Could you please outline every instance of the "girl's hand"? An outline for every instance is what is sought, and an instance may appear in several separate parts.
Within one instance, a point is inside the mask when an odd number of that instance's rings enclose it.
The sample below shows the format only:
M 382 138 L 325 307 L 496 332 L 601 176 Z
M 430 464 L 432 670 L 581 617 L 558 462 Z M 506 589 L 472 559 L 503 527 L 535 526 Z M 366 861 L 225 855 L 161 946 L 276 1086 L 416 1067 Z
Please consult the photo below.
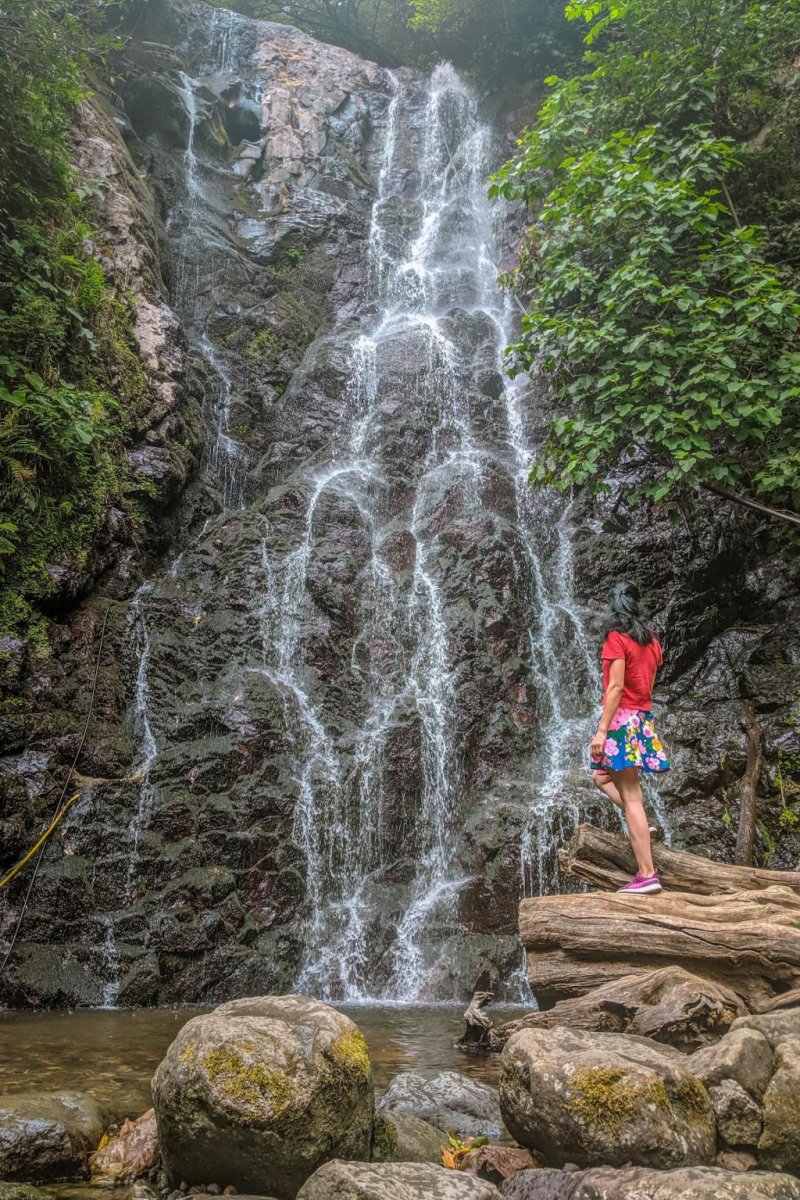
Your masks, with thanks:
M 598 730 L 593 737 L 590 747 L 590 756 L 593 761 L 598 761 L 602 759 L 606 735 L 603 731 Z

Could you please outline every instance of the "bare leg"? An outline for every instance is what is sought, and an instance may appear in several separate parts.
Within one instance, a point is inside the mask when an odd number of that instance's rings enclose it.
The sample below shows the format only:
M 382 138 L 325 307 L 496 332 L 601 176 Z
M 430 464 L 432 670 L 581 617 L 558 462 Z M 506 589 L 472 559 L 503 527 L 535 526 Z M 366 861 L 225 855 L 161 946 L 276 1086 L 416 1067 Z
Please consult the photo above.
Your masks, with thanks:
M 622 800 L 609 772 L 603 769 L 592 771 L 592 779 L 595 784 L 612 802 L 618 808 L 624 811 L 624 806 Z
M 611 772 L 612 780 L 621 799 L 627 825 L 629 838 L 637 863 L 640 876 L 649 877 L 655 873 L 652 855 L 649 825 L 644 809 L 638 768 L 630 767 L 620 771 Z

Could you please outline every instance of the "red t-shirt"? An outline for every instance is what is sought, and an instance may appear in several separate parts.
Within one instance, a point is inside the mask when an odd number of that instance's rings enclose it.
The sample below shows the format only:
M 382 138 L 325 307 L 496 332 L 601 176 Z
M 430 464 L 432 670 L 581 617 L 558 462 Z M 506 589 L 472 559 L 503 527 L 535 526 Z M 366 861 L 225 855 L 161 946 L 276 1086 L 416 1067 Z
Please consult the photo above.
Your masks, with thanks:
M 641 645 L 628 635 L 613 630 L 606 637 L 602 651 L 604 696 L 609 684 L 611 663 L 616 660 L 625 660 L 624 688 L 620 702 L 620 707 L 632 709 L 650 710 L 652 706 L 652 691 L 658 667 L 664 662 L 660 642 L 655 638 L 646 646 Z

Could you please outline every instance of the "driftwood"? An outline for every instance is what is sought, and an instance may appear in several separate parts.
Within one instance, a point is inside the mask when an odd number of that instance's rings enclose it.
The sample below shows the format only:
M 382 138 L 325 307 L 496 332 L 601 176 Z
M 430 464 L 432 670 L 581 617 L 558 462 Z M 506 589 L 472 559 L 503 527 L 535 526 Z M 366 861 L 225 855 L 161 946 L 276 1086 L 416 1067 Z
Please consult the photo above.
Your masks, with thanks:
M 653 844 L 653 857 L 665 888 L 674 891 L 709 896 L 761 890 L 777 886 L 791 888 L 800 895 L 800 871 L 767 870 L 746 866 L 734 866 L 713 862 L 707 858 Z M 567 848 L 558 854 L 561 870 L 603 890 L 615 890 L 630 879 L 637 868 L 627 840 L 586 823 L 576 829 Z M 637 897 L 647 903 L 649 898 Z
M 758 1010 L 779 994 L 800 986 L 800 896 L 787 887 L 769 888 L 713 897 L 672 892 L 643 896 L 622 893 L 549 896 L 523 900 L 519 910 L 520 935 L 528 956 L 528 976 L 539 1006 L 547 1008 L 561 1000 L 576 997 L 632 973 L 640 973 L 668 965 L 678 965 L 702 979 L 732 990 L 751 1012 Z
M 691 1052 L 724 1033 L 736 1017 L 747 1015 L 747 1010 L 738 996 L 731 990 L 695 976 L 676 965 L 639 974 L 627 975 L 594 990 L 585 996 L 562 1001 L 547 1011 L 535 1011 L 505 1024 L 494 1031 L 496 1048 L 501 1050 L 510 1037 L 521 1029 L 560 1026 L 576 1029 L 644 1036 L 687 1052 Z
M 465 1030 L 462 1036 L 456 1044 L 458 1048 L 469 1052 L 498 1049 L 496 1033 L 493 1020 L 482 1010 L 494 1000 L 494 992 L 476 991 L 473 996 L 469 1006 L 464 1014 Z
M 735 854 L 736 864 L 752 865 L 757 824 L 758 806 L 757 788 L 763 760 L 762 735 L 752 702 L 747 701 L 743 706 L 740 722 L 747 735 L 748 749 L 746 768 L 741 783 L 740 813 Z

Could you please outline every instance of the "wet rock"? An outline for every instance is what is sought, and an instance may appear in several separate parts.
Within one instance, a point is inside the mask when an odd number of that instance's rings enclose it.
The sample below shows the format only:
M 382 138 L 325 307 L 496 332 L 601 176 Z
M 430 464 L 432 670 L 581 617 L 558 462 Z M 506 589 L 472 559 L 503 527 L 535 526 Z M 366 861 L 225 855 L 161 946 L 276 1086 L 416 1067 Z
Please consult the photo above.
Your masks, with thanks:
M 323 1161 L 341 1155 L 357 1160 L 368 1160 L 373 1119 L 373 1098 L 371 1068 L 365 1041 L 352 1021 L 319 1002 L 296 995 L 235 1000 L 189 1022 L 179 1033 L 153 1078 L 153 1095 L 164 1164 L 171 1181 L 186 1180 L 190 1185 L 216 1175 L 243 1191 L 275 1195 L 283 1200 L 292 1200 L 301 1185 Z
M 756 1098 L 760 1100 L 769 1083 L 773 1069 L 773 1052 L 768 1040 L 756 1029 L 737 1025 L 716 1043 L 698 1050 L 687 1059 L 686 1067 L 708 1087 L 720 1084 L 726 1080 L 732 1080 Z
M 388 1164 L 366 1164 L 338 1161 L 332 1161 L 320 1168 L 307 1182 L 298 1194 L 298 1200 L 419 1200 L 423 1196 L 428 1200 L 499 1200 L 500 1193 L 494 1186 L 463 1173 L 427 1164 L 408 1163 Z
M 8 1181 L 19 1180 L 45 1182 L 86 1176 L 89 1154 L 97 1145 L 108 1122 L 108 1115 L 102 1106 L 90 1096 L 80 1092 L 28 1092 L 11 1095 L 0 1095 L 0 1176 Z
M 131 1182 L 143 1175 L 157 1164 L 159 1157 L 159 1142 L 154 1109 L 150 1109 L 135 1121 L 125 1120 L 116 1134 L 102 1147 L 93 1154 L 88 1162 L 93 1182 L 110 1184 Z
M 712 1167 L 695 1166 L 666 1171 L 635 1167 L 616 1169 L 597 1167 L 582 1171 L 544 1170 L 523 1172 L 515 1176 L 502 1190 L 506 1200 L 767 1200 L 800 1200 L 800 1181 L 789 1176 L 773 1173 L 759 1172 L 735 1173 Z
M 490 1137 L 499 1137 L 503 1127 L 498 1094 L 494 1088 L 454 1071 L 411 1071 L 397 1076 L 376 1103 L 378 1113 L 408 1113 L 430 1123 L 444 1132 L 454 1132 L 463 1137 L 484 1135 Z
M 513 1137 L 555 1166 L 570 1161 L 582 1166 L 631 1163 L 665 1168 L 713 1161 L 716 1145 L 714 1117 L 706 1088 L 685 1068 L 682 1054 L 628 1035 L 595 1034 L 557 1028 L 518 1032 L 503 1051 L 500 1096 L 504 1120 Z
M 708 1089 L 716 1119 L 719 1136 L 728 1147 L 754 1147 L 758 1145 L 762 1130 L 761 1110 L 751 1097 L 738 1083 L 731 1079 L 727 1079 Z
M 447 1140 L 438 1127 L 407 1112 L 386 1109 L 376 1116 L 373 1128 L 371 1162 L 425 1162 L 441 1164 L 441 1151 Z
M 51 1200 L 50 1194 L 42 1191 L 33 1185 L 18 1183 L 20 1184 L 0 1182 L 0 1200 Z

